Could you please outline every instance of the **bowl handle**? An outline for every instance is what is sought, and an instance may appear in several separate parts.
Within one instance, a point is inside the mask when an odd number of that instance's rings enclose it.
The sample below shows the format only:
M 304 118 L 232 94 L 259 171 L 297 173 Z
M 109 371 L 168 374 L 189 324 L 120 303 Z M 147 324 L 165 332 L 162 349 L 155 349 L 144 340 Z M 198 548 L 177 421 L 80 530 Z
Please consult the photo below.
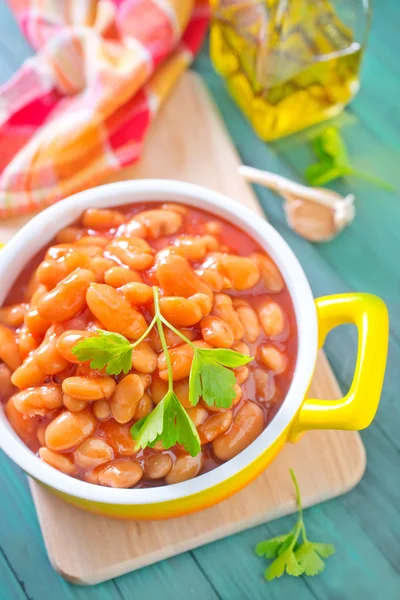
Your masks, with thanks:
M 327 335 L 334 327 L 347 323 L 355 324 L 358 331 L 358 346 L 356 366 L 351 387 L 347 395 L 340 399 L 330 400 L 306 399 L 301 407 L 288 437 L 294 441 L 300 432 L 316 429 L 336 429 L 361 430 L 370 424 L 377 410 L 383 383 L 387 354 L 389 329 L 387 308 L 381 299 L 374 295 L 362 293 L 333 295 L 316 299 L 316 304 L 319 327 L 319 347 L 323 346 Z

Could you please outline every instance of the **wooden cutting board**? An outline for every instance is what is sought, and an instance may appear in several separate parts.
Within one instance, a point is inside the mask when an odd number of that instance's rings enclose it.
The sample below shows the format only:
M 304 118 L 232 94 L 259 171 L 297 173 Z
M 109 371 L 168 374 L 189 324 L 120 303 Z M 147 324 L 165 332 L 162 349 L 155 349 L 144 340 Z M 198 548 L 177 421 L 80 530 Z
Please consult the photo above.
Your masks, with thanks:
M 250 485 L 235 496 L 218 505 L 199 513 L 173 520 L 157 522 L 128 522 L 99 517 L 70 506 L 32 481 L 31 488 L 50 561 L 56 570 L 69 581 L 82 584 L 95 584 L 294 511 L 295 505 L 292 486 L 288 472 L 290 467 L 294 468 L 301 487 L 304 505 L 308 506 L 344 493 L 357 484 L 363 474 L 366 463 L 364 448 L 358 433 L 331 431 L 307 433 L 298 444 L 286 446 L 269 468 Z M 187 73 L 181 80 L 155 121 L 146 142 L 142 159 L 138 164 L 125 170 L 111 180 L 150 177 L 179 179 L 208 186 L 226 194 L 252 208 L 259 215 L 263 215 L 254 194 L 237 172 L 240 161 L 218 114 L 201 81 L 193 73 Z M 342 395 L 324 354 L 321 351 L 311 390 L 312 396 L 328 399 L 338 398 Z M 26 218 L 10 222 L 0 228 L 0 239 L 7 240 Z

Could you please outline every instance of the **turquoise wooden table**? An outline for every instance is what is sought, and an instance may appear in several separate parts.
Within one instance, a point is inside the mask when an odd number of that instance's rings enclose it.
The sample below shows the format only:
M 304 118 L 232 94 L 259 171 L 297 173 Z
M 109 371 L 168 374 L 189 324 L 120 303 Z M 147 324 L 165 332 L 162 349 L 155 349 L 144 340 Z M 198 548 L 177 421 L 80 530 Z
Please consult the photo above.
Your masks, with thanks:
M 245 532 L 93 588 L 70 585 L 52 570 L 47 558 L 25 476 L 4 455 L 0 453 L 0 600 L 43 600 L 50 598 L 60 600 L 135 600 L 153 597 L 164 600 L 256 600 L 260 599 L 333 600 L 398 600 L 400 596 L 400 274 L 400 197 L 354 180 L 336 187 L 341 192 L 354 191 L 357 199 L 357 219 L 337 240 L 324 245 L 313 245 L 296 236 L 287 226 L 279 201 L 266 190 L 256 190 L 268 218 L 286 239 L 300 259 L 316 295 L 356 290 L 380 294 L 387 302 L 391 317 L 390 353 L 382 401 L 374 424 L 362 434 L 368 457 L 367 471 L 361 483 L 351 493 L 305 511 L 310 538 L 333 542 L 336 546 L 336 555 L 328 560 L 325 572 L 316 578 L 283 578 L 268 584 L 262 578 L 264 563 L 252 553 L 258 540 L 290 530 L 293 520 L 289 517 Z M 400 4 L 397 0 L 387 0 L 376 7 L 371 37 L 364 65 L 362 90 L 349 109 L 343 133 L 357 168 L 374 173 L 400 188 L 400 70 L 398 32 Z M 245 164 L 268 169 L 299 180 L 304 167 L 311 161 L 311 155 L 302 135 L 268 146 L 258 140 L 227 94 L 220 79 L 213 72 L 206 46 L 195 64 L 196 70 L 204 77 L 223 115 L 231 135 Z M 0 82 L 5 81 L 32 51 L 20 33 L 5 3 L 0 1 Z M 356 336 L 351 328 L 343 327 L 331 333 L 325 349 L 343 390 L 348 388 L 353 372 Z

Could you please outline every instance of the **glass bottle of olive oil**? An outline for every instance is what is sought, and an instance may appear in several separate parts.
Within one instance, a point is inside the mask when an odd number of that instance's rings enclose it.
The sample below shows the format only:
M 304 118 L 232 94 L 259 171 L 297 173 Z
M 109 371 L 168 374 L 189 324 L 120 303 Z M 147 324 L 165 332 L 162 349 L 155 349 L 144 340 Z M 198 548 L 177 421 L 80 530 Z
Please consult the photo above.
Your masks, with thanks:
M 225 79 L 230 93 L 251 122 L 258 135 L 265 140 L 273 140 L 334 116 L 339 113 L 358 91 L 360 64 L 370 24 L 371 10 L 368 0 L 211 0 L 213 11 L 210 41 L 211 57 L 216 68 Z

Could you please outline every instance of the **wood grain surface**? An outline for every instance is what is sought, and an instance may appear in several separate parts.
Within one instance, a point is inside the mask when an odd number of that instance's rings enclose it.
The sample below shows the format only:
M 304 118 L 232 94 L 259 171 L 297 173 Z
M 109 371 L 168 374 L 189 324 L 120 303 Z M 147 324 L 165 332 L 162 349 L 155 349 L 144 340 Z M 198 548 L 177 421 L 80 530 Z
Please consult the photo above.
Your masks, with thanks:
M 350 490 L 360 479 L 365 469 L 365 454 L 359 435 L 353 432 L 313 432 L 304 436 L 300 443 L 293 445 L 289 444 L 268 469 L 249 486 L 229 500 L 204 511 L 186 517 L 160 522 L 123 522 L 92 515 L 68 505 L 32 481 L 31 488 L 50 561 L 59 573 L 74 583 L 93 584 L 106 580 L 286 514 L 295 510 L 294 496 L 288 470 L 293 467 L 300 482 L 304 504 L 308 506 Z M 199 78 L 194 73 L 187 73 L 183 77 L 152 126 L 140 163 L 121 172 L 118 179 L 154 177 L 172 178 L 203 184 L 225 193 L 251 208 L 262 218 L 262 213 L 254 193 L 236 172 L 240 161 L 226 133 L 224 126 Z M 310 395 L 322 398 L 337 398 L 342 395 L 326 359 L 321 351 Z

